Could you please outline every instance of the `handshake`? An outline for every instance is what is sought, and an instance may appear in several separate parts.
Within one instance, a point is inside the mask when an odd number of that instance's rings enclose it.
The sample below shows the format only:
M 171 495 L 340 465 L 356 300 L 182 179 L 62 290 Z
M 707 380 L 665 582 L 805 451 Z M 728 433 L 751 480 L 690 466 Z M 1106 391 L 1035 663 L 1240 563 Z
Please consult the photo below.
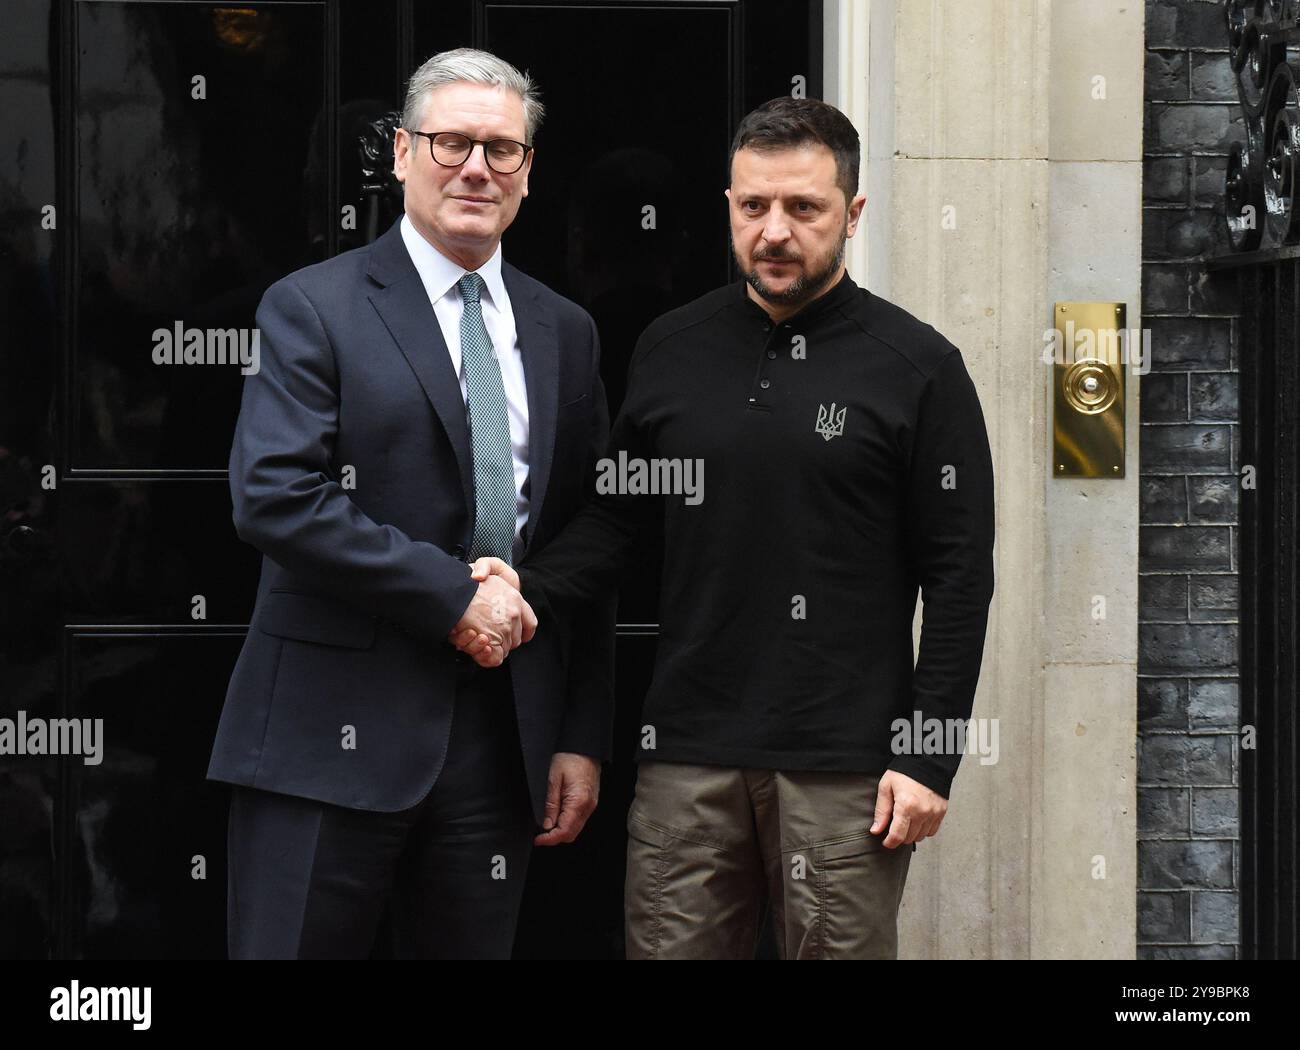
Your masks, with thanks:
M 532 638 L 537 628 L 537 619 L 532 609 L 520 592 L 520 580 L 513 568 L 501 559 L 493 557 L 481 557 L 473 565 L 471 578 L 479 582 L 478 590 L 461 619 L 448 635 L 448 639 L 456 648 L 470 656 L 482 667 L 500 667 L 510 651 Z

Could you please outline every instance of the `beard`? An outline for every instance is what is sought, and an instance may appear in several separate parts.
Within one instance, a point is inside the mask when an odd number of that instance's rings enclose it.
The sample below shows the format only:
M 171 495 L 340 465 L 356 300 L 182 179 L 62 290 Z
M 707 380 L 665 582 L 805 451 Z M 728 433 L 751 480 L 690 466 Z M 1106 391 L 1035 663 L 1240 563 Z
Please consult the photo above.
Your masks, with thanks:
M 773 260 L 789 259 L 803 262 L 802 257 L 793 255 L 783 249 L 764 251 L 753 258 L 751 268 L 746 272 L 732 239 L 733 254 L 746 280 L 759 296 L 771 303 L 786 305 L 798 305 L 817 297 L 843 262 L 847 238 L 847 221 L 842 229 L 837 248 L 824 265 L 813 272 L 803 271 L 782 291 L 778 292 L 768 286 L 760 276 L 756 263 L 764 259 Z

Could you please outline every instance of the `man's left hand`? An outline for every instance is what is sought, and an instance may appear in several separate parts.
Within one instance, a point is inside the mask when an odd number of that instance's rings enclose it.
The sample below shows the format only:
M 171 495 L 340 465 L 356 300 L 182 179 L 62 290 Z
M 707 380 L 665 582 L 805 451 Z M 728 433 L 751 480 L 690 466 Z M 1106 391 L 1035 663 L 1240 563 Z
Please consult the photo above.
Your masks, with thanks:
M 881 777 L 876 800 L 874 820 L 869 832 L 874 836 L 887 826 L 890 831 L 881 844 L 890 849 L 916 842 L 937 832 L 946 814 L 948 800 L 923 784 L 895 770 L 887 770 Z
M 536 845 L 546 846 L 575 841 L 599 801 L 600 763 L 588 756 L 574 753 L 556 752 L 553 757 L 548 776 L 547 796 L 544 809 L 543 824 L 544 831 L 534 839 Z

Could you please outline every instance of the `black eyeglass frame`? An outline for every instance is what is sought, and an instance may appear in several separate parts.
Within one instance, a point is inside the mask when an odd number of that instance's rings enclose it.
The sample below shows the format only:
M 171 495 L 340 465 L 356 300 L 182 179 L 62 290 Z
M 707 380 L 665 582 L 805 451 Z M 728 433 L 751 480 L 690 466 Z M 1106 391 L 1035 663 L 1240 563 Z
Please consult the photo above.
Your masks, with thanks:
M 436 132 L 429 132 L 406 129 L 412 136 L 424 136 L 428 138 L 431 159 L 440 166 L 449 167 L 457 167 L 469 160 L 475 146 L 483 145 L 484 161 L 490 169 L 500 174 L 513 174 L 521 170 L 529 155 L 534 151 L 534 147 L 524 142 L 502 137 L 486 140 L 478 140 L 459 132 L 444 131 Z M 451 165 L 438 160 L 434 152 L 434 138 L 440 135 L 455 135 L 469 143 L 469 150 L 463 160 Z M 496 142 L 506 142 L 524 148 L 518 166 L 510 171 L 504 171 L 495 167 L 490 158 L 487 147 Z

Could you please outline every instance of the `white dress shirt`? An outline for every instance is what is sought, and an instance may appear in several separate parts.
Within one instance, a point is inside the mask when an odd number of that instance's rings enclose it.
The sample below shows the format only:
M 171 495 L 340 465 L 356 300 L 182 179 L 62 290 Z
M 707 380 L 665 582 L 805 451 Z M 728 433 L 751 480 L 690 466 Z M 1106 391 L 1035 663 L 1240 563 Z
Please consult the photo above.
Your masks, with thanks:
M 517 509 L 514 549 L 514 561 L 522 554 L 522 531 L 528 519 L 529 501 L 527 492 L 529 421 L 525 377 L 514 315 L 501 273 L 502 254 L 499 242 L 493 256 L 476 271 L 485 282 L 481 298 L 481 312 L 500 370 L 508 408 Z M 463 303 L 457 283 L 468 271 L 445 256 L 415 229 L 408 216 L 403 215 L 400 224 L 401 235 L 428 295 L 459 381 L 463 400 L 467 397 L 463 370 L 460 333 Z

